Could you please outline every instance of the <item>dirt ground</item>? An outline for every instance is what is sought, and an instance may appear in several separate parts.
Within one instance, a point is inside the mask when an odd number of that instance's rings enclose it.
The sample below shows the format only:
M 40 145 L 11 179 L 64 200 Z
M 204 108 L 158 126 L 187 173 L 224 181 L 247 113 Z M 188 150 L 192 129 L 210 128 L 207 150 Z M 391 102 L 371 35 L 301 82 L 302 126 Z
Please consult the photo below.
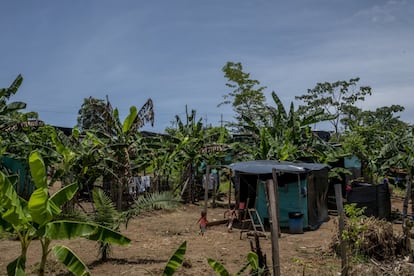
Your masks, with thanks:
M 171 255 L 183 241 L 187 241 L 187 249 L 183 266 L 179 268 L 176 275 L 216 275 L 207 262 L 207 258 L 211 258 L 222 263 L 232 273 L 236 273 L 246 262 L 246 255 L 251 249 L 249 240 L 244 233 L 241 240 L 238 228 L 229 234 L 225 224 L 216 225 L 208 227 L 204 237 L 200 236 L 197 222 L 202 206 L 194 205 L 184 205 L 173 211 L 158 211 L 135 218 L 130 222 L 127 228 L 122 227 L 122 233 L 130 238 L 132 242 L 129 246 L 114 246 L 112 251 L 111 258 L 107 263 L 101 263 L 97 261 L 98 249 L 96 243 L 82 239 L 55 242 L 67 245 L 83 259 L 90 269 L 92 275 L 161 275 L 165 265 Z M 318 230 L 306 232 L 302 234 L 291 234 L 283 232 L 279 241 L 281 275 L 340 275 L 340 259 L 328 253 L 328 246 L 336 229 L 336 216 L 332 216 L 330 220 L 322 225 Z M 19 255 L 19 241 L 0 240 L 0 275 L 6 275 L 6 265 Z M 28 252 L 27 271 L 29 275 L 34 275 L 35 268 L 40 259 L 40 245 L 38 241 L 33 241 Z M 68 275 L 51 253 L 49 260 L 48 269 L 48 275 Z M 208 218 L 209 222 L 223 220 L 225 208 L 208 208 Z M 261 238 L 260 242 L 262 249 L 267 256 L 267 262 L 270 267 L 272 263 L 270 238 Z M 392 208 L 402 210 L 401 201 L 395 201 Z M 396 229 L 400 229 L 402 225 L 396 225 Z

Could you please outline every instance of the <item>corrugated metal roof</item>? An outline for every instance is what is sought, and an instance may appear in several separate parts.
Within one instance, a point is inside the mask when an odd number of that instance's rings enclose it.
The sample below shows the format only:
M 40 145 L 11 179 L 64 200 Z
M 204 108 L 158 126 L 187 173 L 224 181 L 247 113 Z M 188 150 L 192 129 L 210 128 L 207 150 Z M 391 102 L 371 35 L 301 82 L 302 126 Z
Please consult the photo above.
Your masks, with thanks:
M 283 161 L 267 160 L 255 160 L 251 161 L 247 161 L 230 164 L 229 166 L 232 170 L 245 173 L 256 174 L 271 174 L 274 167 L 277 171 L 295 173 L 305 173 L 309 171 L 318 171 L 329 167 L 328 165 L 317 163 L 299 163 Z

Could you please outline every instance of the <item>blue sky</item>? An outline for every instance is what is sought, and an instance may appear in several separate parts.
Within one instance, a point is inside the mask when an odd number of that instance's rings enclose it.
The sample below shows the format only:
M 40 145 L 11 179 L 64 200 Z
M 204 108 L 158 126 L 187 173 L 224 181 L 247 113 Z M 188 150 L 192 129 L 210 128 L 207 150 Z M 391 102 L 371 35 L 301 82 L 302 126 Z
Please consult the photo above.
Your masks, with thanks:
M 123 120 L 132 104 L 139 108 L 151 97 L 155 107 L 155 126 L 144 129 L 161 132 L 170 125 L 175 115 L 184 116 L 185 108 L 197 110 L 197 114 L 208 124 L 220 125 L 220 118 L 232 120 L 231 106 L 216 107 L 222 100 L 222 96 L 231 91 L 225 86 L 226 80 L 221 70 L 227 61 L 241 62 L 246 72 L 266 86 L 265 94 L 270 102 L 270 92 L 275 90 L 286 106 L 298 96 L 303 94 L 318 82 L 344 80 L 360 76 L 360 85 L 370 85 L 374 93 L 359 107 L 368 109 L 395 104 L 403 105 L 406 109 L 400 118 L 414 124 L 414 0 L 351 0 L 251 1 L 243 0 L 209 1 L 179 0 L 129 1 L 85 0 L 37 1 L 0 1 L 1 64 L 0 69 L 0 87 L 7 87 L 20 72 L 25 79 L 18 93 L 11 100 L 27 102 L 27 111 L 36 111 L 45 122 L 53 125 L 71 127 L 75 125 L 78 111 L 84 99 L 90 96 L 102 99 L 107 95 L 113 106 L 118 108 Z

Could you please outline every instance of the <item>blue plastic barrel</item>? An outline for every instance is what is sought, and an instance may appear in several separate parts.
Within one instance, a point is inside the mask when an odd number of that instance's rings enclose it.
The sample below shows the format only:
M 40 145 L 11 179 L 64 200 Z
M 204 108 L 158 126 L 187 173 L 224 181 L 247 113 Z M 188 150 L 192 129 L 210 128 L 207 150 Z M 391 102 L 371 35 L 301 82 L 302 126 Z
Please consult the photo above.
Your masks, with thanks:
M 299 212 L 290 212 L 288 213 L 289 219 L 289 232 L 292 234 L 302 234 L 303 232 L 303 213 Z

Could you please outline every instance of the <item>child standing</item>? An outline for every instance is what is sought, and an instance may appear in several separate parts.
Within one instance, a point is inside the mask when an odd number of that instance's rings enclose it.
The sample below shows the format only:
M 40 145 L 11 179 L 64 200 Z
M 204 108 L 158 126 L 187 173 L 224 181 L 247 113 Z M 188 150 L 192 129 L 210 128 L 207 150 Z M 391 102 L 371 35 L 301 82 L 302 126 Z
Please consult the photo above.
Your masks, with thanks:
M 206 230 L 207 222 L 208 224 L 207 217 L 207 213 L 204 211 L 202 211 L 201 214 L 201 216 L 199 220 L 198 221 L 200 229 L 199 235 L 200 233 L 201 237 L 202 235 L 203 237 Z

